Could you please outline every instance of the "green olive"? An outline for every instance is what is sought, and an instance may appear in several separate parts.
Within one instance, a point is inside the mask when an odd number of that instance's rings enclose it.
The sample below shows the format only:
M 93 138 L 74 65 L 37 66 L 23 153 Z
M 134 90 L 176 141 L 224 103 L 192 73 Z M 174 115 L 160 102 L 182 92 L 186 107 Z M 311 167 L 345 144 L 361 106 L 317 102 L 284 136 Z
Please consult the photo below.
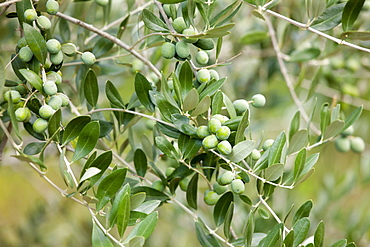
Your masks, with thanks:
M 238 194 L 242 194 L 244 192 L 245 188 L 243 181 L 240 179 L 236 179 L 231 182 L 231 189 L 233 193 Z
M 244 113 L 248 108 L 249 110 L 249 105 L 247 101 L 243 99 L 237 99 L 239 100 L 235 100 L 233 103 L 234 108 L 237 114 L 240 115 Z
M 165 176 L 168 177 L 175 171 L 175 168 L 173 167 L 168 167 L 165 172 Z
M 209 131 L 207 126 L 199 126 L 196 131 L 197 136 L 200 138 L 204 138 L 210 135 L 211 133 Z
M 48 105 L 43 105 L 45 106 L 41 106 L 39 110 L 39 115 L 44 119 L 49 119 L 55 112 L 55 111 L 52 107 Z
M 167 42 L 166 42 L 162 45 L 161 49 L 163 58 L 170 59 L 174 57 L 176 53 L 176 47 L 173 43 Z
M 220 124 L 223 124 L 230 119 L 226 116 L 219 114 L 215 114 L 217 115 L 213 115 L 212 118 L 217 119 L 222 123 Z
M 211 206 L 216 204 L 219 198 L 219 196 L 216 192 L 208 190 L 204 193 L 204 201 L 206 204 Z
M 36 20 L 37 25 L 40 29 L 41 30 L 45 31 L 50 29 L 51 27 L 51 21 L 45 16 L 39 16 Z
M 206 137 L 205 137 L 202 142 L 203 147 L 207 149 L 212 149 L 216 147 L 217 147 L 218 144 L 218 140 L 216 136 L 214 135 L 210 135 Z
M 196 42 L 192 44 L 199 48 L 203 50 L 210 50 L 214 49 L 215 44 L 214 43 L 212 39 L 210 38 L 203 38 L 205 39 L 200 39 Z
M 209 56 L 208 55 L 205 51 L 202 50 L 200 51 L 196 54 L 196 59 L 197 63 L 201 65 L 205 65 L 207 64 L 209 60 Z
M 46 43 L 46 45 L 48 52 L 52 54 L 56 54 L 61 51 L 61 46 L 60 42 L 56 39 L 49 39 Z
M 192 27 L 189 27 L 191 28 L 184 29 L 182 33 L 183 34 L 188 36 L 192 36 L 197 35 L 197 31 Z M 194 43 L 198 41 L 199 40 L 195 38 L 185 37 L 184 41 L 188 43 Z
M 196 79 L 197 79 L 199 83 L 204 83 L 209 81 L 210 79 L 210 73 L 208 69 L 202 69 L 198 71 L 196 75 Z
M 37 18 L 37 12 L 33 9 L 26 9 L 24 12 L 24 18 L 26 22 L 31 22 L 36 20 Z
M 217 71 L 212 69 L 209 70 L 211 79 L 213 79 L 217 81 L 218 79 L 219 81 L 219 75 Z
M 274 142 L 274 140 L 272 139 L 268 139 L 263 143 L 262 148 L 265 152 L 269 147 L 271 147 Z
M 256 160 L 260 159 L 261 155 L 260 151 L 256 150 L 258 149 L 253 149 L 252 153 L 251 154 L 252 160 Z
M 47 0 L 46 5 L 46 9 L 47 13 L 51 15 L 55 15 L 59 10 L 59 3 L 57 1 L 53 0 Z
M 50 60 L 52 63 L 53 64 L 58 65 L 62 63 L 64 58 L 63 53 L 64 52 L 60 51 L 59 52 L 54 54 L 50 54 Z
M 48 101 L 47 104 L 53 108 L 55 110 L 57 110 L 61 108 L 63 104 L 63 100 L 61 96 L 57 94 L 56 95 L 52 95 Z
M 220 184 L 216 182 L 216 183 L 213 184 L 213 189 L 216 193 L 220 195 L 227 191 L 228 189 L 228 187 L 226 186 L 220 185 Z
M 43 132 L 47 129 L 48 125 L 48 121 L 44 119 L 40 118 L 38 118 L 33 124 L 32 126 L 34 131 L 38 133 L 42 133 Z
M 231 133 L 230 129 L 226 126 L 221 126 L 221 127 L 216 133 L 216 137 L 220 140 L 227 140 L 229 137 Z
M 19 51 L 18 55 L 21 60 L 26 63 L 29 62 L 32 58 L 33 57 L 33 53 L 31 49 L 27 46 L 23 47 L 19 50 Z
M 218 180 L 218 183 L 221 185 L 227 185 L 231 183 L 235 178 L 235 174 L 231 171 L 227 171 L 220 175 L 220 176 Z
M 351 148 L 351 141 L 346 137 L 340 137 L 336 139 L 334 143 L 335 145 L 336 150 L 340 152 L 348 152 Z
M 172 23 L 172 25 L 176 32 L 181 33 L 187 28 L 186 24 L 183 17 L 177 17 Z
M 348 128 L 341 132 L 341 135 L 344 136 L 349 136 L 353 134 L 354 132 L 354 127 L 353 126 L 349 126 Z
M 81 59 L 84 64 L 89 65 L 93 65 L 96 61 L 95 55 L 93 53 L 86 51 L 88 52 L 85 52 L 81 55 Z
M 190 180 L 190 178 L 188 177 L 184 177 L 186 178 L 181 179 L 179 183 L 180 189 L 184 191 L 188 191 L 187 190 Z
M 162 181 L 161 180 L 157 180 L 152 184 L 152 188 L 153 188 L 157 190 L 162 192 L 163 190 L 164 192 L 165 187 Z
M 356 153 L 360 153 L 364 151 L 365 149 L 365 144 L 364 140 L 360 137 L 356 137 L 350 140 L 350 146 L 352 151 Z
M 215 134 L 221 127 L 222 126 L 221 122 L 217 119 L 215 118 L 211 118 L 208 123 L 208 128 L 210 132 Z
M 190 55 L 190 51 L 189 46 L 186 42 L 181 40 L 182 41 L 177 42 L 175 46 L 176 52 L 176 53 L 180 58 L 184 58 L 184 59 L 188 57 Z
M 28 122 L 30 120 L 31 116 L 31 110 L 30 112 L 29 108 L 25 107 L 20 107 L 22 108 L 18 108 L 15 112 L 15 116 L 17 121 L 20 122 Z
M 4 93 L 4 100 L 8 102 L 9 102 L 10 97 L 11 95 L 12 102 L 15 104 L 19 103 L 21 100 L 21 96 L 19 92 L 15 90 L 9 90 Z
M 44 92 L 48 95 L 52 95 L 56 94 L 58 89 L 56 83 L 52 81 L 48 81 L 44 83 L 43 88 Z
M 228 141 L 224 140 L 225 141 L 221 141 L 217 146 L 218 151 L 219 150 L 221 154 L 228 155 L 232 152 L 232 147 L 230 143 Z
M 252 97 L 252 105 L 257 108 L 262 107 L 266 104 L 266 99 L 264 95 L 260 94 L 257 94 Z

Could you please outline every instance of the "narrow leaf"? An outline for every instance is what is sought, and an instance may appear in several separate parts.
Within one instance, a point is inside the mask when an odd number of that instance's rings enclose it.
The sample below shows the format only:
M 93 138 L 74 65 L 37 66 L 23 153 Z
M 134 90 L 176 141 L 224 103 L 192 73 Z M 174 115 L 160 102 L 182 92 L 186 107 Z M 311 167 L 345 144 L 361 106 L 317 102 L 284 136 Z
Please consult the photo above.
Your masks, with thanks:
M 79 136 L 76 146 L 75 151 L 72 158 L 72 162 L 74 162 L 82 158 L 88 154 L 94 149 L 99 137 L 100 131 L 100 126 L 98 121 L 94 121 L 85 125 L 82 130 Z
M 114 246 L 109 239 L 94 221 L 93 222 L 92 239 L 92 246 L 95 247 L 114 247 Z
M 216 226 L 220 226 L 225 220 L 226 215 L 230 206 L 233 201 L 233 193 L 230 191 L 222 195 L 220 199 L 217 202 L 214 208 L 213 215 L 213 216 Z
M 142 12 L 142 16 L 145 26 L 150 29 L 154 31 L 161 32 L 167 32 L 169 31 L 168 28 L 165 23 L 150 11 L 146 9 L 145 8 Z
M 243 160 L 253 151 L 254 147 L 254 141 L 248 140 L 240 142 L 238 144 L 234 146 L 232 152 L 229 157 L 229 159 L 233 162 L 237 163 Z
M 280 160 L 282 155 L 282 151 L 284 146 L 286 142 L 286 136 L 285 132 L 281 132 L 275 140 L 271 147 L 269 149 L 268 165 L 270 166 L 276 163 L 280 163 Z
M 325 226 L 323 221 L 320 221 L 315 232 L 314 237 L 314 243 L 315 247 L 323 247 L 324 245 Z
M 298 209 L 293 218 L 293 222 L 292 220 L 293 225 L 299 220 L 305 217 L 308 217 L 310 213 L 313 206 L 313 204 L 312 200 L 310 200 L 308 201 L 301 205 L 302 206 Z
M 112 82 L 108 80 L 106 83 L 106 89 L 105 87 L 106 95 L 107 97 L 110 102 L 114 105 L 123 109 L 125 108 L 125 106 L 121 96 L 119 92 Z
M 139 100 L 149 111 L 154 112 L 154 105 L 150 98 L 149 91 L 153 89 L 152 88 L 150 82 L 146 79 L 147 78 L 140 73 L 137 73 L 135 77 L 135 91 Z
M 35 28 L 30 25 L 26 23 L 23 23 L 24 34 L 28 45 L 32 51 L 32 52 L 37 59 L 40 63 L 44 64 L 47 56 L 47 51 L 46 42 L 44 38 Z
M 305 240 L 310 227 L 310 222 L 309 218 L 305 218 L 307 217 L 299 219 L 293 226 L 293 229 L 295 233 L 295 238 L 293 243 L 293 247 L 297 247 L 300 244 Z
M 69 142 L 76 138 L 81 132 L 84 127 L 91 121 L 91 117 L 89 116 L 78 116 L 70 121 L 65 128 L 65 130 L 63 134 L 63 145 L 65 145 Z
M 295 163 L 294 166 L 294 181 L 297 181 L 298 178 L 301 174 L 303 170 L 306 160 L 306 150 L 304 147 L 298 154 L 296 157 Z
M 20 69 L 19 71 L 24 78 L 37 90 L 42 93 L 43 91 L 43 83 L 39 75 L 38 75 L 34 72 L 32 70 L 24 69 Z
M 87 101 L 92 107 L 95 107 L 97 103 L 99 94 L 98 82 L 97 77 L 95 73 L 92 69 L 89 69 L 85 76 L 83 85 L 84 87 L 84 94 Z
M 342 18 L 342 27 L 344 32 L 349 31 L 352 27 L 358 16 L 364 4 L 365 0 L 349 0 L 346 4 L 343 11 Z
M 158 219 L 158 212 L 154 212 L 149 215 L 143 220 L 135 226 L 124 241 L 124 243 L 128 243 L 129 241 L 135 237 L 140 236 L 144 237 L 146 239 L 152 234 L 157 223 Z
M 180 70 L 178 80 L 179 78 L 180 84 L 180 90 L 182 98 L 183 98 L 192 90 L 193 86 L 193 81 L 194 75 L 191 67 L 188 61 L 187 61 L 183 63 Z
M 134 165 L 138 176 L 142 178 L 144 178 L 147 170 L 147 166 L 148 166 L 146 154 L 140 149 L 136 149 L 134 155 Z
M 186 199 L 190 207 L 197 209 L 197 196 L 198 182 L 198 178 L 199 174 L 197 173 L 195 173 L 193 177 L 191 179 L 188 185 L 188 187 L 186 193 Z

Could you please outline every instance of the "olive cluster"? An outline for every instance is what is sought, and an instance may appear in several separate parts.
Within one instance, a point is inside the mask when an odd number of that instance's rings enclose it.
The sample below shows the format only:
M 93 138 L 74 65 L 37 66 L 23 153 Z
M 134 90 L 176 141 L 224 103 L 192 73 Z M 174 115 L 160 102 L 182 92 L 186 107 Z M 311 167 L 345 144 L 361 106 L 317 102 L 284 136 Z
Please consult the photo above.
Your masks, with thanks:
M 355 127 L 351 126 L 344 130 L 341 134 L 335 141 L 335 148 L 340 152 L 347 152 L 351 150 L 356 153 L 360 153 L 364 151 L 365 149 L 365 144 L 364 140 L 360 137 L 357 137 L 353 136 L 354 128 Z
M 237 175 L 234 172 L 230 171 L 226 171 L 219 175 L 219 176 L 216 183 L 213 184 L 213 190 L 206 190 L 204 194 L 204 202 L 208 205 L 215 205 L 219 199 L 220 195 L 224 193 L 229 190 L 229 187 L 233 193 L 238 195 L 242 194 L 245 190 L 245 186 L 243 180 Z

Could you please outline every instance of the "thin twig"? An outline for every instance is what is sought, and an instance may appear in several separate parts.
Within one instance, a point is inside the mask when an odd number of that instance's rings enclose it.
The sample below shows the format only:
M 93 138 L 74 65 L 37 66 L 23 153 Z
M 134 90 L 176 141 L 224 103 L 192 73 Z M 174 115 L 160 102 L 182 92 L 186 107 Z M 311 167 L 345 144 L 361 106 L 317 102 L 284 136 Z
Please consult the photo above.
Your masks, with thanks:
M 8 1 L 5 1 L 7 2 L 0 3 L 0 8 L 4 6 L 7 6 L 17 2 L 20 2 L 22 0 L 12 0 Z
M 263 198 L 260 194 L 259 198 L 260 202 L 265 206 L 275 219 L 278 223 L 283 223 L 279 217 L 278 217 L 274 211 Z M 285 232 L 289 233 L 290 231 L 284 224 L 284 228 Z
M 124 49 L 140 60 L 145 64 L 160 78 L 162 77 L 162 76 L 159 70 L 147 59 L 141 55 L 141 54 L 134 50 L 130 49 L 130 46 L 125 43 L 116 37 L 95 27 L 92 25 L 84 22 L 80 20 L 60 12 L 59 12 L 55 15 L 70 22 L 80 26 L 101 36 L 111 41 Z
M 268 28 L 272 44 L 273 47 L 276 53 L 276 57 L 278 61 L 281 73 L 283 76 L 290 93 L 295 104 L 298 108 L 300 112 L 303 119 L 308 123 L 310 122 L 310 118 L 304 109 L 302 104 L 296 93 L 292 82 L 288 73 L 288 71 L 282 56 L 281 53 L 274 28 L 268 16 L 265 16 L 265 20 Z M 316 135 L 320 135 L 320 131 L 311 121 L 310 126 L 312 130 Z
M 194 171 L 200 175 L 206 182 L 210 190 L 212 190 L 212 185 L 205 175 L 200 171 L 198 169 L 194 168 L 189 164 L 187 164 L 184 160 L 180 159 L 179 162 L 183 164 L 189 168 L 189 169 Z

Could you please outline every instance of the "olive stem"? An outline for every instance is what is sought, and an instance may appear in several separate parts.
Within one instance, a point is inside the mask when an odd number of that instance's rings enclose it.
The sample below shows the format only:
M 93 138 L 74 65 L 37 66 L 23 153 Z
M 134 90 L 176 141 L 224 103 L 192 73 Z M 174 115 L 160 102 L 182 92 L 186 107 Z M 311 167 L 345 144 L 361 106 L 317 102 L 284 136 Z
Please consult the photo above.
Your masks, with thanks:
M 281 220 L 276 214 L 273 210 L 263 198 L 262 195 L 259 195 L 259 199 L 261 203 L 265 206 L 275 219 L 278 223 L 283 223 Z M 284 227 L 285 232 L 289 233 L 290 231 L 285 225 L 284 223 Z
M 124 49 L 140 60 L 144 63 L 160 78 L 162 77 L 162 76 L 159 70 L 147 59 L 135 50 L 131 50 L 129 46 L 116 37 L 95 27 L 92 25 L 84 22 L 80 20 L 60 12 L 59 12 L 55 15 L 70 22 L 80 26 L 101 36 L 111 41 Z
M 9 0 L 11 1 L 6 1 L 2 3 L 0 3 L 0 8 L 4 6 L 7 6 L 17 2 L 20 2 L 22 0 Z
M 65 153 L 62 149 L 60 145 L 57 142 L 57 146 L 56 144 L 58 150 L 61 156 L 62 155 L 63 155 L 63 159 L 67 168 L 68 173 L 70 174 L 76 187 L 78 187 L 79 182 L 78 184 L 75 174 L 74 176 L 74 174 L 72 169 L 71 168 L 71 163 L 70 163 L 65 155 Z
M 179 162 L 187 166 L 189 169 L 194 171 L 200 175 L 206 182 L 210 190 L 214 189 L 213 188 L 212 185 L 205 175 L 200 171 L 195 168 L 194 168 L 189 164 L 187 164 L 184 160 L 180 159 Z

